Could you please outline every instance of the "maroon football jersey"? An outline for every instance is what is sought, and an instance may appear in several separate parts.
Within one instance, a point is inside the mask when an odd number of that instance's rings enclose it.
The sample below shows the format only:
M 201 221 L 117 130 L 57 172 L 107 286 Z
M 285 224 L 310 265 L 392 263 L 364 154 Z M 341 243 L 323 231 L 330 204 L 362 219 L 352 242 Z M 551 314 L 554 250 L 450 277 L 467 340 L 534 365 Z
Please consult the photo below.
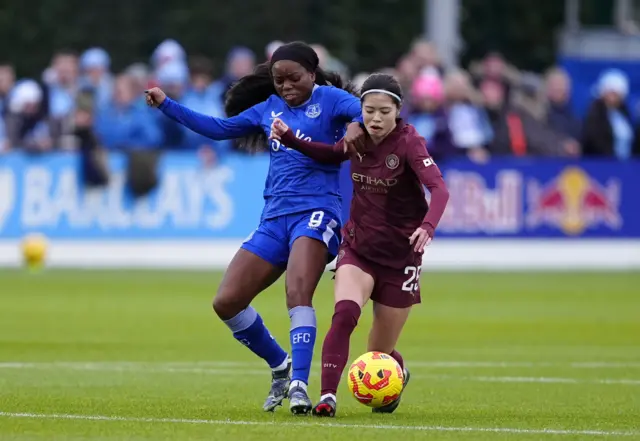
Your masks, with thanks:
M 421 227 L 428 231 L 431 237 L 444 211 L 449 196 L 440 171 L 428 153 L 425 140 L 416 131 L 414 127 L 399 121 L 395 129 L 377 146 L 368 138 L 364 155 L 349 157 L 344 153 L 342 141 L 333 147 L 323 144 L 306 142 L 298 139 L 289 131 L 283 138 L 284 143 L 319 161 L 326 162 L 337 162 L 351 158 L 350 174 L 354 186 L 349 219 L 343 230 L 343 238 L 355 252 L 366 259 L 388 267 L 401 269 L 407 266 L 419 264 L 422 253 L 416 253 L 408 240 L 417 228 Z M 430 210 L 425 199 L 424 185 L 430 189 L 432 206 Z

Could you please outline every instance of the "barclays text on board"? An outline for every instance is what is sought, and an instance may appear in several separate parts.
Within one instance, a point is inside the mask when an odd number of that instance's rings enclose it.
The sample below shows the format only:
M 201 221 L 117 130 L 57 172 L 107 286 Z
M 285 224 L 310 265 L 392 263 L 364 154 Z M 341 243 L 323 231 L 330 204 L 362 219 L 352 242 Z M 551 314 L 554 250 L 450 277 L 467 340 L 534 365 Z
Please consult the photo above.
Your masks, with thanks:
M 166 153 L 158 165 L 160 184 L 149 196 L 136 200 L 129 196 L 125 184 L 126 157 L 114 153 L 109 159 L 111 178 L 109 186 L 100 190 L 86 190 L 79 179 L 78 159 L 75 155 L 59 154 L 36 157 L 13 153 L 0 156 L 0 239 L 17 239 L 30 232 L 40 232 L 53 239 L 242 239 L 257 227 L 263 205 L 262 192 L 269 163 L 265 156 L 233 156 L 214 169 L 204 169 L 193 153 Z M 438 233 L 439 237 L 500 237 L 511 238 L 640 237 L 640 203 L 636 194 L 640 184 L 640 163 L 622 163 L 603 161 L 572 162 L 549 159 L 531 160 L 497 159 L 486 165 L 478 165 L 464 160 L 441 165 L 452 196 Z M 345 204 L 349 203 L 350 183 L 347 167 L 343 167 Z
M 104 189 L 86 189 L 79 178 L 77 157 L 69 155 L 58 155 L 36 158 L 13 154 L 0 157 L 0 238 L 18 238 L 29 232 L 41 232 L 51 238 L 76 239 L 110 239 L 143 238 L 158 239 L 246 237 L 257 225 L 263 204 L 262 191 L 268 160 L 260 160 L 235 158 L 214 169 L 203 168 L 194 154 L 170 154 L 164 155 L 159 164 L 159 186 L 147 197 L 133 199 L 125 189 L 125 156 L 111 155 L 109 163 L 111 169 L 110 184 Z

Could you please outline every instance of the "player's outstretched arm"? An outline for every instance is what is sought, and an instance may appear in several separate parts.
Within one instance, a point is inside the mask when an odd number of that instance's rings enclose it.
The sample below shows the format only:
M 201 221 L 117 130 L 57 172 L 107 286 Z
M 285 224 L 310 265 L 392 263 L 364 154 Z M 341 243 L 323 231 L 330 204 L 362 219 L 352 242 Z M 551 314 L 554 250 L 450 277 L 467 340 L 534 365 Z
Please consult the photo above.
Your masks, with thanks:
M 342 141 L 334 145 L 307 141 L 297 138 L 293 132 L 284 122 L 279 119 L 275 119 L 272 124 L 271 133 L 271 138 L 278 139 L 286 146 L 294 149 L 316 161 L 325 164 L 338 164 L 349 159 L 348 154 L 344 152 Z
M 193 131 L 208 138 L 215 140 L 222 140 L 238 138 L 245 136 L 259 129 L 260 121 L 262 114 L 263 103 L 258 104 L 235 116 L 230 118 L 217 118 L 196 112 L 186 107 L 167 97 L 161 89 L 157 88 L 152 88 L 146 92 L 146 100 L 148 105 L 159 108 L 165 115 Z

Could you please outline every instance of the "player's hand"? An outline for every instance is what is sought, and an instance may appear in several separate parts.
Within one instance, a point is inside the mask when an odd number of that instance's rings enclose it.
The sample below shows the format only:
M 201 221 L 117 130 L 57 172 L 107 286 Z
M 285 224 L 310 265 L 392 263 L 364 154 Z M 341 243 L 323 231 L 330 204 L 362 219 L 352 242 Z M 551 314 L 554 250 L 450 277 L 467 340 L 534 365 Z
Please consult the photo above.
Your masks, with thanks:
M 432 237 L 430 233 L 425 229 L 419 226 L 415 231 L 409 238 L 410 245 L 414 245 L 414 252 L 423 252 L 425 247 L 429 245 L 432 241 Z
M 148 106 L 153 107 L 157 107 L 161 105 L 167 97 L 165 93 L 158 87 L 154 87 L 145 91 L 146 97 L 146 102 Z
M 271 126 L 270 139 L 281 140 L 281 137 L 290 129 L 282 120 L 278 118 L 274 118 Z
M 344 139 L 344 153 L 357 154 L 360 158 L 364 152 L 365 148 L 365 133 L 360 124 L 356 122 L 352 122 L 347 126 L 347 130 Z

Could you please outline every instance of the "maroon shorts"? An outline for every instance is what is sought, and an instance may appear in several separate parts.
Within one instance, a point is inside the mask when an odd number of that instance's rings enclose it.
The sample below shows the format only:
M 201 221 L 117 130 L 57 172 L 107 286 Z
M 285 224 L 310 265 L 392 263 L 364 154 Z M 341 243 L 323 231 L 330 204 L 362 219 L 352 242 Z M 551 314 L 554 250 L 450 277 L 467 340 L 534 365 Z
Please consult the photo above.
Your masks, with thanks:
M 343 242 L 340 247 L 336 266 L 336 270 L 344 265 L 353 265 L 372 276 L 374 280 L 374 286 L 371 297 L 371 300 L 386 306 L 396 308 L 408 308 L 415 304 L 421 303 L 420 289 L 420 285 L 419 281 L 421 268 L 419 264 L 415 266 L 411 266 L 401 269 L 390 268 L 370 261 L 360 256 L 347 244 Z

